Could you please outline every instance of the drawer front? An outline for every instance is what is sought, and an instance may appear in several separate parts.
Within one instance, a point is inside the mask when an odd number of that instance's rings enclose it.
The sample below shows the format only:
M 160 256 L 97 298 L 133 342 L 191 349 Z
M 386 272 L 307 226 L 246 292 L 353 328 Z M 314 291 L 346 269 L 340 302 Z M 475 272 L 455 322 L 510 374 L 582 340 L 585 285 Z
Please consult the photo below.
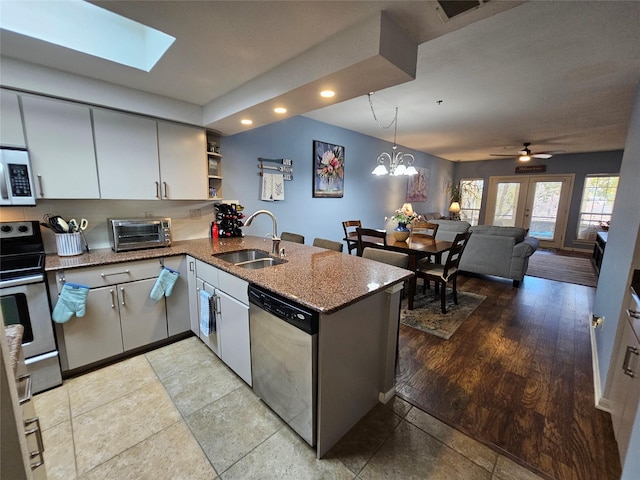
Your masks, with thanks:
M 249 304 L 248 297 L 248 283 L 245 281 L 226 272 L 220 270 L 218 273 L 219 288 L 230 296 L 247 305 Z
M 197 277 L 203 280 L 212 286 L 217 288 L 219 285 L 219 273 L 223 273 L 219 269 L 197 259 L 196 264 L 196 273 Z
M 160 259 L 153 259 L 149 260 L 144 260 L 105 265 L 96 267 L 89 267 L 57 272 L 57 277 L 58 291 L 60 291 L 64 282 L 78 283 L 93 288 L 157 277 L 162 269 Z

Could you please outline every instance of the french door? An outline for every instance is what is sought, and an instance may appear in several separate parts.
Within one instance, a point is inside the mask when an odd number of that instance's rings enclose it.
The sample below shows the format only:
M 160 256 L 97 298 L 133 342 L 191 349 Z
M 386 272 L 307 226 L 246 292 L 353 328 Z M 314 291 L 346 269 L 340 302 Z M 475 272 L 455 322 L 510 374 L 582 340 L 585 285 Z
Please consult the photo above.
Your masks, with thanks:
M 501 226 L 514 226 L 529 229 L 528 235 L 540 239 L 540 247 L 551 248 L 559 248 L 563 246 L 567 220 L 569 203 L 572 191 L 574 175 L 546 175 L 526 176 L 521 175 L 505 177 L 490 177 L 486 218 L 486 224 Z

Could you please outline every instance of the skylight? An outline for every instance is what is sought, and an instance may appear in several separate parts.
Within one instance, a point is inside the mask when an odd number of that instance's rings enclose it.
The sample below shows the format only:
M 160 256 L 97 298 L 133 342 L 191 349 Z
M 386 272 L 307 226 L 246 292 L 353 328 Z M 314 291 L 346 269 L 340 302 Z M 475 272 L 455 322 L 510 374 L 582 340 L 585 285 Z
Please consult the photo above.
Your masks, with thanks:
M 4 1 L 0 2 L 0 28 L 33 38 L 149 72 L 174 42 L 175 38 L 162 32 L 81 0 L 47 1 Z

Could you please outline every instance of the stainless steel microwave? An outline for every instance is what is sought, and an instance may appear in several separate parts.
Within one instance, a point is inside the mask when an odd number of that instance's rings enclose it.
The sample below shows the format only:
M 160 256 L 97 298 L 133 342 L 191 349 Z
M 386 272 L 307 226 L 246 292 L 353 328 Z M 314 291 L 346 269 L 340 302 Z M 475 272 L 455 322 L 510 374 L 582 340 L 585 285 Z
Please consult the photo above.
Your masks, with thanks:
M 171 218 L 163 218 L 114 219 L 107 219 L 110 239 L 112 248 L 115 252 L 160 247 L 167 247 L 171 245 Z
M 25 149 L 18 149 L 0 148 L 0 205 L 36 205 L 35 191 L 28 153 Z

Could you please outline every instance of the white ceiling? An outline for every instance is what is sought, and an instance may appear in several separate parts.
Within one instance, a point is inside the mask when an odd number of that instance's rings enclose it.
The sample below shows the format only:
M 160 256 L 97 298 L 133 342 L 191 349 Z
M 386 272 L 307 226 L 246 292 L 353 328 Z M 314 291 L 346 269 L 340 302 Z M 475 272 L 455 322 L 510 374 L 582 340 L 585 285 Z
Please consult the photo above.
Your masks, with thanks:
M 399 107 L 398 144 L 454 161 L 488 159 L 491 153 L 516 153 L 527 140 L 533 151 L 562 150 L 570 153 L 623 149 L 633 100 L 640 77 L 640 2 L 546 2 L 491 2 L 446 22 L 439 17 L 434 1 L 255 1 L 98 1 L 94 3 L 177 37 L 174 44 L 151 72 L 147 73 L 3 31 L 0 37 L 2 55 L 196 104 L 214 112 L 219 104 L 234 114 L 207 125 L 230 135 L 247 127 L 230 127 L 229 119 L 257 113 L 270 96 L 268 80 L 284 72 L 291 78 L 313 76 L 315 66 L 303 61 L 309 52 L 383 10 L 419 46 L 416 79 L 377 91 L 372 99 L 381 125 L 391 122 L 395 107 Z M 334 125 L 392 141 L 394 131 L 379 128 L 372 115 L 364 87 L 376 83 L 374 78 L 355 79 L 351 74 L 349 93 L 337 96 L 339 103 L 317 109 L 323 104 L 300 102 L 300 106 L 288 105 L 291 114 L 300 114 Z M 298 88 L 292 97 L 274 87 L 271 97 L 280 100 L 299 98 L 304 89 Z M 318 83 L 304 80 L 301 87 L 316 87 Z M 337 51 L 332 60 L 338 60 L 343 51 Z M 262 119 L 258 125 L 278 119 Z M 292 64 L 302 71 L 292 71 Z

